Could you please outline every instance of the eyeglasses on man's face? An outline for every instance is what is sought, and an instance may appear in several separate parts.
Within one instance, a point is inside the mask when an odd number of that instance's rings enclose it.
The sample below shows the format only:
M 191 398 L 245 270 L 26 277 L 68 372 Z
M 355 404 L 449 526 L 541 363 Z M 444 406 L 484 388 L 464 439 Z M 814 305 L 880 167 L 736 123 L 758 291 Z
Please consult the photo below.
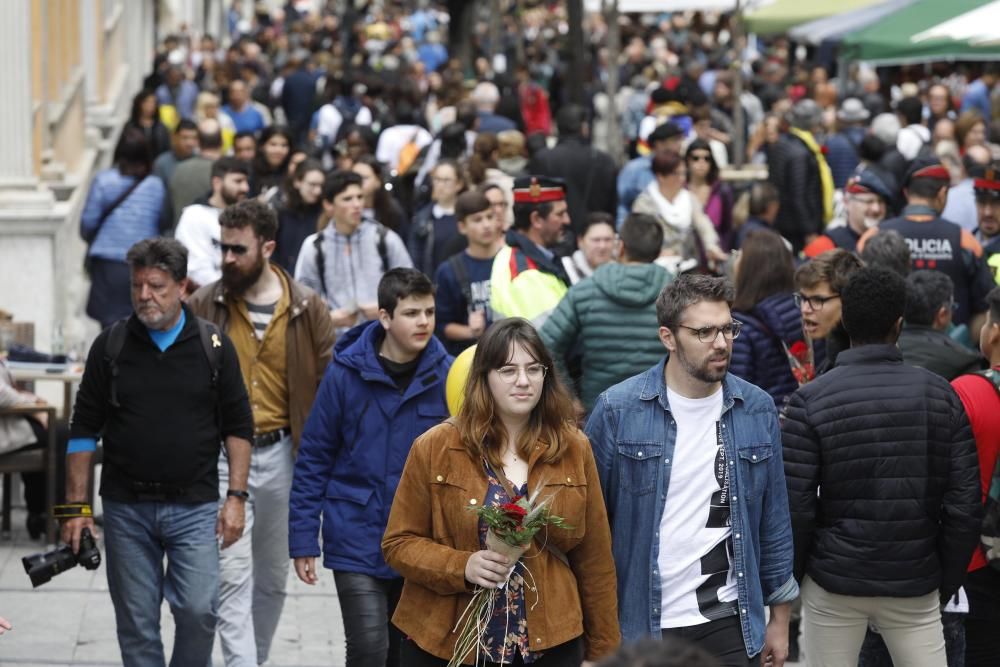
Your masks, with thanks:
M 680 324 L 678 326 L 688 330 L 695 334 L 700 342 L 705 343 L 714 343 L 717 339 L 719 334 L 722 333 L 724 339 L 730 341 L 738 337 L 743 324 L 735 319 L 729 323 L 721 326 L 709 326 L 696 328 Z
M 509 384 L 515 383 L 523 370 L 523 372 L 530 382 L 538 382 L 544 378 L 548 367 L 541 364 L 535 363 L 522 367 L 511 365 L 506 365 L 495 370 L 500 379 Z
M 834 294 L 825 296 L 821 295 L 808 296 L 798 292 L 793 295 L 796 306 L 801 308 L 803 304 L 808 304 L 811 310 L 816 311 L 821 311 L 826 303 L 829 301 L 840 298 L 840 294 Z

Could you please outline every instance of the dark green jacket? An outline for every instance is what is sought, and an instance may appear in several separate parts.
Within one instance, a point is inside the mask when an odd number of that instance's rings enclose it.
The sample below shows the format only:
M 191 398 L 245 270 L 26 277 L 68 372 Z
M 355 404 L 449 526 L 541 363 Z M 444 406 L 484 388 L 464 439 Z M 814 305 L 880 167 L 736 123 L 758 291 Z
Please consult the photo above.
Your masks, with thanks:
M 649 368 L 667 353 L 659 339 L 655 303 L 660 291 L 673 279 L 669 272 L 655 264 L 627 265 L 612 263 L 600 266 L 593 275 L 572 286 L 542 327 L 540 334 L 564 376 L 563 359 L 579 343 L 578 351 L 582 354 L 580 398 L 588 412 L 601 392 L 618 383 Z

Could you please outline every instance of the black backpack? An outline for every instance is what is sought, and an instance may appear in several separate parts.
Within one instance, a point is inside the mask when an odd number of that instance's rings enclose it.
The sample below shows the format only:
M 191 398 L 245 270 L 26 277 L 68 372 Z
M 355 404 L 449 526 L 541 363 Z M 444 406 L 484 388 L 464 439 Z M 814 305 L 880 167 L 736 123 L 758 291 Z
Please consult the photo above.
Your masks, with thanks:
M 313 245 L 316 251 L 316 265 L 321 289 L 320 292 L 324 299 L 327 295 L 327 287 L 325 273 L 325 254 L 322 245 L 323 234 L 319 231 L 313 239 Z M 390 268 L 386 238 L 388 229 L 381 223 L 374 221 L 377 227 L 377 249 L 382 265 L 382 273 L 386 272 Z
M 985 502 L 984 517 L 981 530 L 981 545 L 989 565 L 995 569 L 1000 569 L 1000 459 L 998 459 L 992 475 L 990 486 Z M 974 373 L 990 381 L 996 391 L 998 400 L 1000 400 L 1000 372 L 991 369 Z
M 127 317 L 116 322 L 111 326 L 105 342 L 104 358 L 110 370 L 111 375 L 110 394 L 110 405 L 115 408 L 121 408 L 118 398 L 117 383 L 120 369 L 117 362 L 123 347 L 127 334 Z M 222 365 L 223 346 L 220 329 L 214 324 L 201 318 L 196 318 L 203 349 L 211 369 L 211 384 L 218 400 L 219 386 L 219 378 Z M 221 425 L 221 406 L 217 399 L 217 423 Z

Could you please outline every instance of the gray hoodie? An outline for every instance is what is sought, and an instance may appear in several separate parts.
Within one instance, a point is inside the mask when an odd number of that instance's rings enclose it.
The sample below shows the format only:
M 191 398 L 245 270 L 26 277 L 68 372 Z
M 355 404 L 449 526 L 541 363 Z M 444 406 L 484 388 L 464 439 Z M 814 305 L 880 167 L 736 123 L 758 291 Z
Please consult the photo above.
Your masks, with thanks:
M 391 268 L 405 267 L 411 268 L 413 264 L 401 238 L 392 230 L 386 230 L 385 241 L 388 266 L 384 266 L 378 248 L 379 224 L 365 219 L 350 237 L 340 234 L 331 223 L 319 233 L 322 244 L 325 282 L 320 280 L 315 243 L 316 233 L 305 239 L 299 252 L 294 275 L 295 279 L 320 293 L 332 310 L 339 308 L 353 309 L 362 304 L 377 303 L 377 286 L 384 272 Z

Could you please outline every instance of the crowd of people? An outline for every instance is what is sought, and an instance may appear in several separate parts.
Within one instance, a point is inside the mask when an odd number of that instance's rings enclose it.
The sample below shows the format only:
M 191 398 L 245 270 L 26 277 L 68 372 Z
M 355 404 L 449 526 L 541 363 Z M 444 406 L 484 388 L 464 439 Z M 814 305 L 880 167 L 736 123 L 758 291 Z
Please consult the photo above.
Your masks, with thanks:
M 1000 356 L 1000 109 L 996 66 L 841 70 L 799 58 L 785 37 L 763 42 L 736 36 L 727 14 L 624 16 L 617 62 L 605 45 L 609 27 L 600 13 L 585 17 L 586 80 L 572 81 L 565 3 L 531 3 L 490 31 L 486 14 L 474 16 L 470 58 L 448 51 L 448 14 L 435 3 L 372 2 L 352 17 L 288 4 L 280 13 L 229 14 L 227 36 L 172 35 L 165 40 L 115 150 L 113 166 L 95 176 L 81 219 L 91 286 L 86 312 L 104 329 L 91 346 L 68 438 L 63 538 L 77 548 L 89 514 L 92 461 L 102 444 L 103 541 L 124 664 L 165 665 L 159 630 L 160 604 L 167 598 L 178 630 L 171 665 L 205 664 L 217 635 L 228 666 L 265 664 L 282 611 L 290 565 L 306 585 L 332 569 L 342 610 L 348 667 L 447 665 L 473 591 L 501 588 L 473 658 L 477 665 L 771 665 L 802 657 L 817 665 L 992 666 L 1000 655 L 1000 556 L 979 543 L 992 528 L 984 505 L 1000 453 Z M 470 509 L 542 496 L 569 527 L 546 529 L 518 562 L 486 548 L 487 529 Z M 46 426 L 30 419 L 14 446 L 42 440 Z M 0 373 L 0 397 L 18 403 L 38 398 L 11 390 Z M 467 375 L 455 407 L 451 375 Z M 29 519 L 43 512 L 36 479 Z M 612 67 L 622 86 L 610 96 L 605 89 Z

